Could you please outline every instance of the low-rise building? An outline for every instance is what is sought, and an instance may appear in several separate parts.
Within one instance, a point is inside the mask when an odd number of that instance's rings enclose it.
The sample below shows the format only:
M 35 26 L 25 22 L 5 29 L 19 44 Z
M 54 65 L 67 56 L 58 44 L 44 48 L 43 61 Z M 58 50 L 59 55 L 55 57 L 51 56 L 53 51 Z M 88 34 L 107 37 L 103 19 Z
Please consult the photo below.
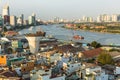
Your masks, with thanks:
M 99 66 L 95 64 L 89 63 L 83 63 L 81 70 L 81 72 L 82 76 L 81 74 L 82 78 L 83 78 L 87 80 L 108 80 L 108 75 L 104 72 L 106 71 L 102 70 L 103 69 Z
M 65 75 L 60 74 L 58 75 L 51 75 L 51 70 L 34 70 L 30 72 L 30 80 L 65 80 Z

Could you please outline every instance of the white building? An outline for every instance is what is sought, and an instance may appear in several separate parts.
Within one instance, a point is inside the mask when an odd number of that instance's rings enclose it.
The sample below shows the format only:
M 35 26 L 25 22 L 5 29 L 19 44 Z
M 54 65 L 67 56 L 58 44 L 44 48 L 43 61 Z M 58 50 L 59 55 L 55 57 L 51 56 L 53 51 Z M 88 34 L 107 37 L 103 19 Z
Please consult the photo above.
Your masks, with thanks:
M 82 21 L 85 22 L 93 22 L 93 18 L 91 17 L 89 17 L 83 16 Z
M 103 15 L 98 16 L 97 19 L 98 22 L 110 22 L 111 21 L 111 17 L 108 15 L 107 14 L 103 14 Z
M 118 20 L 118 15 L 114 14 L 111 16 L 111 21 L 113 22 L 117 22 Z
M 58 53 L 55 54 L 51 56 L 50 57 L 50 61 L 51 63 L 57 61 L 61 59 L 61 55 Z
M 65 80 L 65 75 L 61 75 L 61 74 L 56 76 L 52 76 L 51 74 L 51 70 L 34 70 L 30 72 L 30 80 Z
M 97 18 L 97 22 L 101 22 L 101 19 L 99 15 Z
M 88 80 L 92 80 L 94 78 L 96 80 L 108 80 L 108 75 L 104 73 L 106 72 L 104 71 L 102 71 L 101 67 L 97 66 L 99 67 L 87 68 L 85 69 L 86 73 L 86 77 L 84 77 Z
M 23 25 L 24 23 L 24 15 L 22 14 L 18 17 L 17 22 L 18 25 Z
M 84 65 L 83 63 L 81 70 L 82 68 L 82 77 L 87 80 L 108 80 L 108 76 L 109 75 L 105 74 L 105 71 L 101 69 L 101 67 L 94 64 L 89 63 L 85 63 Z
M 116 67 L 114 71 L 115 76 L 116 75 L 120 75 L 120 67 Z
M 10 16 L 9 7 L 7 4 L 3 6 L 2 14 L 3 18 L 5 15 Z
M 10 25 L 12 26 L 16 26 L 16 16 L 10 16 Z
M 36 15 L 33 13 L 32 15 L 28 17 L 28 22 L 30 26 L 32 23 L 32 25 L 36 25 Z
M 81 63 L 76 63 L 78 62 L 75 63 L 71 63 L 67 64 L 67 70 L 66 71 L 68 75 L 80 69 L 81 65 Z

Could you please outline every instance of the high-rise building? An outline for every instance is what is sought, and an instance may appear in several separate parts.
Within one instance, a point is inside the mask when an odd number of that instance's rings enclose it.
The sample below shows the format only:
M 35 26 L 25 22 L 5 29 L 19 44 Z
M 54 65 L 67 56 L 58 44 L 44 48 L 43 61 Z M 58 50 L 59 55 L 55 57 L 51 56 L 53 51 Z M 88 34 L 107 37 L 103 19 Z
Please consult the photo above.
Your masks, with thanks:
M 36 16 L 33 12 L 32 16 L 30 16 L 28 17 L 28 21 L 29 25 L 36 25 Z
M 28 25 L 28 23 L 29 25 L 28 20 L 24 20 L 24 25 Z
M 32 13 L 33 23 L 35 26 L 36 24 L 36 14 L 34 13 Z
M 6 15 L 3 17 L 4 23 L 4 24 L 8 25 L 10 22 L 10 16 Z
M 83 16 L 82 19 L 83 22 L 86 22 L 87 21 L 87 17 L 85 16 Z
M 2 15 L 3 17 L 7 15 L 8 16 L 10 16 L 9 7 L 7 4 L 3 6 Z
M 16 26 L 16 16 L 10 16 L 10 25 L 12 26 Z
M 105 14 L 101 15 L 97 18 L 97 21 L 102 22 L 110 22 L 111 21 L 111 17 L 109 15 Z
M 3 6 L 2 15 L 2 16 L 4 20 L 4 24 L 9 24 L 10 22 L 10 17 L 9 6 L 7 4 Z
M 88 17 L 87 20 L 87 22 L 93 22 L 93 18 L 92 17 Z
M 24 15 L 22 13 L 17 19 L 17 25 L 23 25 L 24 23 Z
M 3 26 L 3 19 L 1 14 L 0 17 L 0 26 Z
M 59 17 L 55 17 L 54 19 L 54 23 L 59 23 L 60 20 Z
M 111 17 L 111 21 L 113 22 L 117 22 L 118 20 L 118 15 L 117 14 L 113 14 Z
M 83 16 L 82 21 L 85 22 L 93 22 L 93 18 L 91 17 L 89 17 Z
M 29 25 L 32 25 L 33 23 L 33 19 L 31 15 L 30 17 L 29 15 L 28 20 Z
M 20 16 L 22 24 L 24 23 L 24 15 L 22 13 Z
M 118 23 L 120 20 L 120 13 L 118 16 Z
M 96 22 L 101 22 L 101 19 L 99 15 L 96 20 L 98 21 Z

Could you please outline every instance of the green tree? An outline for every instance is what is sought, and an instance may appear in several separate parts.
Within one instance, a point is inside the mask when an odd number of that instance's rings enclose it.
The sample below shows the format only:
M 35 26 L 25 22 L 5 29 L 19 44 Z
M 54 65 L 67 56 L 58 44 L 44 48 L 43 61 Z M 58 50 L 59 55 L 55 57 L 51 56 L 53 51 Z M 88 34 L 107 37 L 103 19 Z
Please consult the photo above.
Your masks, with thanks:
M 5 33 L 6 32 L 8 31 L 6 27 L 3 28 Z
M 114 62 L 110 54 L 109 54 L 105 51 L 103 52 L 97 57 L 97 61 L 103 65 L 108 64 L 114 64 Z
M 95 41 L 93 41 L 93 43 L 92 41 L 90 45 L 95 48 L 97 48 L 101 47 L 101 44 Z
M 10 55 L 13 51 L 13 49 L 12 48 L 8 48 L 7 50 Z

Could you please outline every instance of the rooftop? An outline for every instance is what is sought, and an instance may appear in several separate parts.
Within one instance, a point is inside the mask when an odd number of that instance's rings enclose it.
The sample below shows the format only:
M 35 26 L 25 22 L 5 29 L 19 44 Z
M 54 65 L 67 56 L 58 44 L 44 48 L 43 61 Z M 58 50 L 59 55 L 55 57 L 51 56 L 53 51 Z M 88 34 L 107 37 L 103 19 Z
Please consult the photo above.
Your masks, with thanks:
M 97 48 L 97 49 L 90 50 L 82 52 L 86 58 L 89 58 L 98 56 L 103 50 L 101 48 Z

